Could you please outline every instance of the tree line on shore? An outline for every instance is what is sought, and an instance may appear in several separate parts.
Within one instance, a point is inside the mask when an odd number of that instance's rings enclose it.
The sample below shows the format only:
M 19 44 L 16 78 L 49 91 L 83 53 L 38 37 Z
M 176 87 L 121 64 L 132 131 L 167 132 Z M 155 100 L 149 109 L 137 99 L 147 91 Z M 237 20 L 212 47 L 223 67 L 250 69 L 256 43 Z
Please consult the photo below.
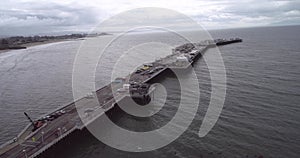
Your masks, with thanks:
M 0 38 L 0 50 L 9 49 L 23 49 L 27 47 L 22 46 L 25 44 L 37 42 L 44 42 L 52 40 L 57 40 L 72 39 L 83 38 L 89 36 L 93 36 L 108 35 L 108 33 L 103 33 L 97 34 L 97 33 L 95 34 L 71 34 L 67 35 L 49 36 L 37 36 L 39 35 L 33 36 L 26 36 L 28 37 L 20 36 L 16 36 L 4 38 Z

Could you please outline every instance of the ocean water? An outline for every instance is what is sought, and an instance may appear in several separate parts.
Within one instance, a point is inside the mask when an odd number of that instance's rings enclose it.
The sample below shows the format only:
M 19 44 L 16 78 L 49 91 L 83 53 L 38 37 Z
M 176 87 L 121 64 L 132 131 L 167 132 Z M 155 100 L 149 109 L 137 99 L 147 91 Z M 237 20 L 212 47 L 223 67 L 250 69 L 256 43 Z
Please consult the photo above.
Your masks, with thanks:
M 193 65 L 198 78 L 200 91 L 200 100 L 197 113 L 193 121 L 186 131 L 176 140 L 163 148 L 143 153 L 136 153 L 121 151 L 110 147 L 99 141 L 87 132 L 80 138 L 71 141 L 68 146 L 59 149 L 55 152 L 49 153 L 48 157 L 84 157 L 88 158 L 105 157 L 248 157 L 300 157 L 300 109 L 299 105 L 300 99 L 300 75 L 299 71 L 300 63 L 300 26 L 291 26 L 287 27 L 277 27 L 255 28 L 209 31 L 214 38 L 225 38 L 238 37 L 242 38 L 244 42 L 220 47 L 226 70 L 227 80 L 227 86 L 225 103 L 220 117 L 213 129 L 203 138 L 198 137 L 198 132 L 210 101 L 211 87 L 208 66 L 202 58 Z M 36 118 L 72 100 L 72 68 L 76 53 L 82 41 L 69 41 L 65 42 L 55 43 L 32 47 L 26 50 L 17 50 L 0 54 L 0 135 L 0 144 L 4 143 L 15 136 L 29 123 L 23 114 L 24 111 L 28 112 L 32 117 Z M 187 41 L 181 38 L 175 38 L 173 34 L 163 33 L 129 35 L 114 43 L 102 57 L 97 68 L 95 82 L 98 89 L 110 81 L 110 73 L 118 60 L 116 56 L 129 51 L 134 58 L 126 58 L 122 72 L 126 73 L 138 64 L 146 62 L 168 54 L 169 47 L 157 44 L 155 48 L 151 48 L 152 52 L 144 52 L 153 45 L 137 47 L 131 50 L 131 47 L 140 43 L 154 41 L 161 41 L 172 46 L 179 45 Z M 174 76 L 171 74 L 158 81 L 168 89 L 168 100 L 165 106 L 160 112 L 148 119 L 140 119 L 126 114 L 119 109 L 114 110 L 120 113 L 116 116 L 109 116 L 113 121 L 121 127 L 136 131 L 145 131 L 160 127 L 172 119 L 176 112 L 179 95 L 178 82 Z M 111 36 L 103 36 L 103 40 L 111 40 Z M 138 55 L 134 53 L 141 51 L 145 53 Z M 156 47 L 160 51 L 153 51 Z

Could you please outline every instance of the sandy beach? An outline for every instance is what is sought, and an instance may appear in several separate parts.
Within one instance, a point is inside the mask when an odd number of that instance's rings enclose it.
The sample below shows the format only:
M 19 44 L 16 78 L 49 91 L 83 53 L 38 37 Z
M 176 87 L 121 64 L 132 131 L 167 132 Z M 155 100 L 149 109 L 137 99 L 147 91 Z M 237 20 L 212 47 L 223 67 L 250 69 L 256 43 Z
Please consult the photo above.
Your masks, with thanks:
M 31 47 L 45 44 L 54 43 L 66 41 L 71 41 L 80 40 L 84 40 L 81 38 L 77 39 L 58 39 L 50 40 L 42 42 L 35 42 L 19 45 L 22 46 L 27 47 L 27 48 Z M 0 54 L 3 53 L 4 53 L 14 50 L 18 50 L 16 49 L 7 49 L 3 50 L 0 50 Z

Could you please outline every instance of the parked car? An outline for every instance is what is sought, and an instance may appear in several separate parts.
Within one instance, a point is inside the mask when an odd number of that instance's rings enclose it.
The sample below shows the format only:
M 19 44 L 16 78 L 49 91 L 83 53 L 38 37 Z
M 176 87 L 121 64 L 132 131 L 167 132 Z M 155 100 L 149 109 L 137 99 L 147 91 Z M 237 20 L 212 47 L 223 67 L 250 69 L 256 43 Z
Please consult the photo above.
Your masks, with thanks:
M 137 74 L 142 72 L 141 68 L 140 70 L 139 68 L 138 71 L 137 69 L 135 73 Z
M 151 69 L 148 73 L 148 74 L 152 74 L 156 72 L 158 70 L 154 69 L 152 71 Z

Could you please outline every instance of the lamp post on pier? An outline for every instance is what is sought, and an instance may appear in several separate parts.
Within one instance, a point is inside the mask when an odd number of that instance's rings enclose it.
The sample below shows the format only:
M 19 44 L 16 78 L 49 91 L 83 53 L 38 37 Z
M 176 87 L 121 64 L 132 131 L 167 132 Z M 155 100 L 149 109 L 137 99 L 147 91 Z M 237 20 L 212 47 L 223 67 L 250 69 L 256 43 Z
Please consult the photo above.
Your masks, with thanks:
M 58 130 L 61 138 L 62 134 L 61 128 L 58 128 Z
M 41 132 L 42 136 L 41 135 L 42 138 L 42 143 L 44 143 L 44 131 Z
M 25 149 L 23 149 L 23 153 L 25 154 L 25 158 L 28 158 L 28 156 Z

